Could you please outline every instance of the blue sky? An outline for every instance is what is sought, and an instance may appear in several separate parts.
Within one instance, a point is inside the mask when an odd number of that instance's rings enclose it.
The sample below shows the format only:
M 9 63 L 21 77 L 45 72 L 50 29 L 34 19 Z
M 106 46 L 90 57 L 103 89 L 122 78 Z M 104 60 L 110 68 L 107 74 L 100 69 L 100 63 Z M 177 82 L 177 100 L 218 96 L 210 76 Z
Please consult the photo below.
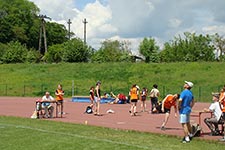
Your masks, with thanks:
M 29 0 L 34 2 L 40 9 L 41 13 L 51 17 L 56 22 L 64 25 L 68 27 L 67 22 L 69 18 L 72 21 L 71 30 L 75 33 L 76 37 L 83 39 L 83 19 L 86 18 L 88 22 L 87 27 L 87 43 L 97 49 L 101 46 L 101 42 L 107 39 L 126 41 L 130 44 L 130 49 L 137 55 L 139 43 L 143 40 L 144 37 L 152 37 L 156 39 L 158 45 L 162 47 L 164 43 L 174 39 L 175 36 L 181 35 L 185 32 L 190 32 L 198 34 L 212 34 L 219 33 L 219 35 L 224 36 L 225 34 L 225 0 L 150 0 Z

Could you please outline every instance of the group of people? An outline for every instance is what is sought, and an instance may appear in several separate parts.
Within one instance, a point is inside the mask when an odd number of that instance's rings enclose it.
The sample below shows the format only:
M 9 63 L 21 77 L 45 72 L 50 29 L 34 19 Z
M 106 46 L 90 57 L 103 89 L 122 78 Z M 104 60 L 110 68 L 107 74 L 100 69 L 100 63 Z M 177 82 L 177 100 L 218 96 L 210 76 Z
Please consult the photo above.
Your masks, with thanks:
M 194 105 L 194 97 L 191 91 L 190 90 L 193 86 L 192 82 L 185 81 L 184 88 L 184 92 L 183 90 L 181 94 L 173 94 L 175 95 L 170 94 L 165 97 L 162 102 L 160 106 L 157 99 L 160 95 L 157 84 L 154 84 L 153 87 L 150 92 L 151 108 L 151 113 L 155 113 L 161 111 L 159 112 L 165 113 L 165 118 L 161 126 L 161 130 L 165 130 L 165 125 L 167 124 L 171 109 L 171 107 L 174 107 L 175 113 L 175 117 L 177 117 L 177 100 L 179 100 L 178 103 L 178 107 L 180 115 L 180 122 L 183 128 L 185 136 L 184 137 L 182 141 L 182 142 L 187 143 L 185 142 L 190 142 L 190 137 L 192 137 L 191 130 L 190 117 L 191 109 Z M 137 114 L 137 102 L 139 98 L 139 88 L 135 83 L 131 88 L 129 94 L 130 96 L 131 106 L 129 111 L 132 116 L 136 116 Z M 142 101 L 141 105 L 142 109 L 142 111 L 145 111 L 146 107 L 146 103 L 145 102 L 147 95 L 147 90 L 148 89 L 144 88 L 143 89 L 140 93 L 140 100 Z
M 57 110 L 60 110 L 59 114 L 60 114 L 62 118 L 63 112 L 63 103 L 64 97 L 63 99 L 64 93 L 64 89 L 63 91 L 62 86 L 63 85 L 59 84 L 56 89 L 55 94 L 56 98 L 54 99 L 50 94 L 50 92 L 46 91 L 45 94 L 39 102 L 38 100 L 37 107 L 38 107 L 37 110 L 42 112 L 43 110 L 43 116 L 46 118 L 53 118 L 54 106 L 53 107 L 52 103 L 56 103 Z
M 159 112 L 161 113 L 165 113 L 165 118 L 161 126 L 161 130 L 165 130 L 165 127 L 168 121 L 172 107 L 174 107 L 175 117 L 177 117 L 177 113 L 179 110 L 179 122 L 183 128 L 184 136 L 182 140 L 183 143 L 187 143 L 190 142 L 193 136 L 192 132 L 192 128 L 190 122 L 190 115 L 195 102 L 193 94 L 191 90 L 194 84 L 189 81 L 185 81 L 184 86 L 183 85 L 184 90 L 179 94 L 178 93 L 174 94 L 168 94 L 162 101 L 159 105 L 158 98 L 160 95 L 157 84 L 154 84 L 153 87 L 149 93 L 151 104 L 151 113 L 155 113 Z M 205 108 L 204 111 L 209 111 L 214 114 L 212 118 L 205 118 L 204 121 L 211 131 L 212 135 L 219 135 L 218 123 L 225 120 L 225 84 L 221 92 L 222 93 L 213 93 L 213 102 L 209 108 Z M 139 99 L 141 102 L 141 112 L 146 112 L 146 102 L 148 94 L 148 90 L 144 87 L 142 90 L 135 84 L 133 84 L 129 92 L 129 101 L 131 105 L 129 111 L 132 117 L 137 115 L 137 103 Z M 101 83 L 99 80 L 96 84 L 96 87 L 90 87 L 90 98 L 91 102 L 90 106 L 93 108 L 95 104 L 94 115 L 100 115 L 100 108 L 101 92 L 100 87 Z M 113 97 L 117 98 L 120 96 L 113 95 Z M 225 141 L 225 137 L 223 137 L 222 141 Z
M 224 136 L 221 140 L 220 138 L 221 141 L 225 141 L 225 134 L 225 130 L 224 133 L 221 133 L 218 126 L 220 124 L 224 124 L 225 116 L 225 84 L 219 93 L 212 93 L 213 99 L 212 97 L 212 101 L 213 101 L 209 107 L 204 109 L 205 112 L 212 112 L 213 114 L 213 116 L 209 118 L 205 118 L 204 121 L 205 123 L 211 131 L 211 135 L 218 135 L 223 134 Z M 223 129 L 224 131 L 224 126 Z

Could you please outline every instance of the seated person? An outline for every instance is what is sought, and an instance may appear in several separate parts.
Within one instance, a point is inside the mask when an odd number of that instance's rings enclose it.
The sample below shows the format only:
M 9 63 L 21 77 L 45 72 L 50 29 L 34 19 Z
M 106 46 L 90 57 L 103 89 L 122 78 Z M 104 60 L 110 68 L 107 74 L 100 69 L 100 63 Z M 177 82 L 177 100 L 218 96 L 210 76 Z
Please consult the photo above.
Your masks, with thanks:
M 113 104 L 125 104 L 127 100 L 126 96 L 123 94 L 121 94 L 121 93 L 116 96 L 116 94 L 115 96 L 113 92 L 112 92 L 110 93 L 113 98 L 114 98 L 116 99 L 112 102 L 110 103 Z
M 205 123 L 211 131 L 211 135 L 219 135 L 220 133 L 219 134 L 218 124 L 221 118 L 222 113 L 221 108 L 219 101 L 219 95 L 220 94 L 216 93 L 211 94 L 213 95 L 213 99 L 212 97 L 213 103 L 209 106 L 208 110 L 206 107 L 204 110 L 206 112 L 211 112 L 213 113 L 213 117 L 209 118 L 205 118 L 204 121 Z
M 44 113 L 46 118 L 53 118 L 53 114 L 54 108 L 51 104 L 51 102 L 54 102 L 54 98 L 51 96 L 49 92 L 46 92 L 44 96 L 43 96 L 41 101 L 42 103 L 42 108 L 45 112 Z
M 105 94 L 101 97 L 104 98 L 110 98 L 110 95 L 107 93 L 103 93 Z

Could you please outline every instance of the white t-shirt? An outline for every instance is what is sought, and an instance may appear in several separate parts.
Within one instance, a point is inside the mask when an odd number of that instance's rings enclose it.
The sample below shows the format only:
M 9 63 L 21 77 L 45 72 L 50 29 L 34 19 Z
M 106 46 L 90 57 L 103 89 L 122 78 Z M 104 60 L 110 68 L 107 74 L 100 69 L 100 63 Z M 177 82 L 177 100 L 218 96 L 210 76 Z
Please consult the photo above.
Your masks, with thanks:
M 220 118 L 222 113 L 220 106 L 220 103 L 219 102 L 215 102 L 211 104 L 209 108 L 213 113 L 217 120 L 218 122 Z
M 158 97 L 159 90 L 155 88 L 153 88 L 150 93 L 150 97 Z
M 48 101 L 53 101 L 55 99 L 51 96 L 48 97 L 44 96 L 42 98 L 43 101 L 47 100 Z M 51 104 L 49 102 L 46 102 L 42 103 L 42 105 L 43 107 L 48 106 Z

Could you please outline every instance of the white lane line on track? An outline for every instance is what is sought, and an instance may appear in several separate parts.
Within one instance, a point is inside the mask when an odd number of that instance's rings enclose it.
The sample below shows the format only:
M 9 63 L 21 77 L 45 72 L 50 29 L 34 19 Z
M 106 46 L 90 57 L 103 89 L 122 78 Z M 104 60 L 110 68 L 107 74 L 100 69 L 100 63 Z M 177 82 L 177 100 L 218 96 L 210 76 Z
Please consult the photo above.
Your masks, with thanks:
M 0 123 L 0 128 L 12 127 L 26 129 L 37 131 L 45 133 L 51 133 L 61 135 L 75 137 L 87 139 L 92 140 L 100 141 L 100 142 L 104 141 L 105 142 L 114 144 L 123 145 L 131 147 L 135 147 L 143 149 L 150 149 L 150 147 L 137 145 L 131 143 L 121 142 L 113 141 L 108 139 L 100 138 L 102 139 L 93 137 L 86 136 L 75 134 L 66 133 L 62 132 L 51 131 L 43 129 L 30 127 L 30 126 L 17 125 L 11 124 L 6 124 Z

